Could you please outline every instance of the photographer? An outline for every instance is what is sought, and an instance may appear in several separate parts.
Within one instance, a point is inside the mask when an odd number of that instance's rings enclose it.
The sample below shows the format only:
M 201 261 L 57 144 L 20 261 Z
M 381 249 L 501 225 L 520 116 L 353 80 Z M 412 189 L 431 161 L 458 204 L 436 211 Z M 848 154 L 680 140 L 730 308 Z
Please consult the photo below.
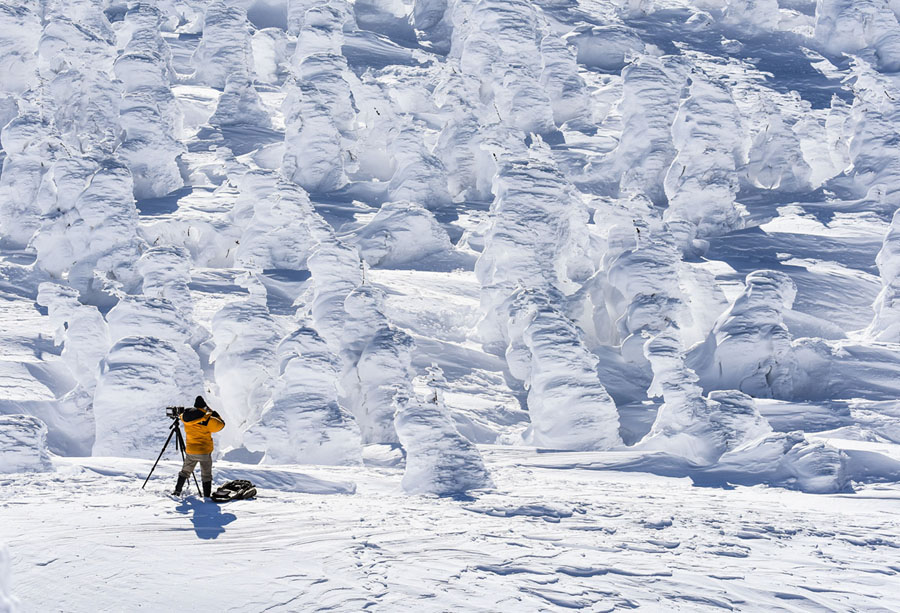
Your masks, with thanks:
M 212 484 L 212 453 L 214 446 L 211 434 L 220 431 L 226 424 L 219 414 L 208 407 L 202 396 L 197 396 L 193 408 L 188 408 L 181 413 L 180 418 L 184 426 L 186 438 L 186 455 L 182 469 L 179 473 L 174 495 L 179 496 L 186 481 L 193 471 L 196 464 L 200 463 L 203 492 L 204 497 L 209 498 L 211 494 Z

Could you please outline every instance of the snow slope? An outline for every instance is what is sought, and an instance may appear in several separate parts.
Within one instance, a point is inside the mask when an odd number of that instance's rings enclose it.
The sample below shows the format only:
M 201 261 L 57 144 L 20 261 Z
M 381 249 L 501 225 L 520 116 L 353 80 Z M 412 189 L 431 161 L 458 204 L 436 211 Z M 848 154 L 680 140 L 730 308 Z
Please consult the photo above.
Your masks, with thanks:
M 174 546 L 219 531 L 215 552 L 234 553 L 277 532 L 279 567 L 304 567 L 300 596 L 284 574 L 285 598 L 262 591 L 241 610 L 308 609 L 312 602 L 344 610 L 422 601 L 436 609 L 676 607 L 896 609 L 896 594 L 878 583 L 899 571 L 885 560 L 900 536 L 888 503 L 900 481 L 900 234 L 900 5 L 894 0 L 164 0 L 0 0 L 0 468 L 4 540 L 11 544 L 13 587 L 26 610 L 60 607 L 66 599 L 37 590 L 33 572 L 60 579 L 31 527 L 87 504 L 158 557 L 141 572 L 163 574 L 163 541 L 142 540 L 127 518 L 139 512 L 152 532 L 171 524 Z M 164 406 L 189 403 L 199 393 L 223 415 L 228 426 L 216 436 L 217 481 L 246 475 L 262 486 L 252 521 L 189 499 L 180 505 L 132 490 L 168 434 Z M 82 573 L 113 577 L 122 561 L 102 538 Z M 293 549 L 306 530 L 329 533 L 304 556 Z M 5 559 L 0 551 L 0 608 L 11 608 Z M 734 529 L 728 548 L 692 543 Z M 627 555 L 614 563 L 576 560 L 595 551 Z M 415 535 L 378 537 L 404 522 L 421 528 Z M 677 523 L 648 509 L 648 488 Z M 62 555 L 80 555 L 60 533 L 51 539 Z M 321 524 L 287 524 L 313 507 Z M 130 604 L 164 593 L 114 593 Z M 175 467 L 167 463 L 152 491 L 159 494 Z M 47 492 L 61 493 L 60 505 L 37 506 Z M 253 564 L 257 586 L 277 580 Z M 388 574 L 362 577 L 368 562 Z M 376 545 L 345 548 L 347 537 Z M 793 566 L 778 551 L 799 552 Z

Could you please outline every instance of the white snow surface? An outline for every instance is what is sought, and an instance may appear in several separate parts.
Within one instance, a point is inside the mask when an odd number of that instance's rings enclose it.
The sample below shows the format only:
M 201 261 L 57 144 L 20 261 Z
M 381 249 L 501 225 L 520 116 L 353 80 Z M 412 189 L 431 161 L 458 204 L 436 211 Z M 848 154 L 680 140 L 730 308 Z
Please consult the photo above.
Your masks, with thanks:
M 0 610 L 179 610 L 201 605 L 219 610 L 707 610 L 898 610 L 900 461 L 900 2 L 893 0 L 210 0 L 0 0 L 0 546 Z M 228 424 L 215 438 L 216 481 L 247 477 L 259 485 L 259 499 L 226 507 L 162 497 L 177 469 L 171 448 L 144 492 L 137 487 L 169 432 L 164 407 L 189 404 L 200 393 Z M 177 552 L 201 571 L 209 596 L 163 590 Z
M 894 611 L 900 606 L 897 582 L 897 486 L 867 486 L 857 493 L 814 496 L 782 489 L 743 486 L 731 490 L 694 486 L 690 480 L 648 475 L 628 469 L 635 456 L 602 452 L 541 454 L 530 448 L 490 447 L 481 449 L 498 490 L 468 500 L 406 495 L 400 488 L 401 468 L 317 467 L 255 467 L 219 461 L 216 468 L 226 478 L 244 476 L 262 485 L 257 499 L 216 506 L 191 495 L 178 502 L 162 494 L 178 466 L 165 460 L 145 491 L 136 487 L 153 461 L 110 458 L 57 459 L 57 473 L 5 476 L 0 493 L 0 537 L 8 543 L 13 574 L 10 586 L 24 610 L 88 611 L 143 607 L 155 610 L 292 611 L 507 611 L 612 611 L 620 609 L 683 611 L 746 610 L 802 611 L 835 610 Z M 171 576 L 174 550 L 179 564 L 190 566 L 204 590 L 159 589 Z M 127 574 L 133 581 L 107 580 Z

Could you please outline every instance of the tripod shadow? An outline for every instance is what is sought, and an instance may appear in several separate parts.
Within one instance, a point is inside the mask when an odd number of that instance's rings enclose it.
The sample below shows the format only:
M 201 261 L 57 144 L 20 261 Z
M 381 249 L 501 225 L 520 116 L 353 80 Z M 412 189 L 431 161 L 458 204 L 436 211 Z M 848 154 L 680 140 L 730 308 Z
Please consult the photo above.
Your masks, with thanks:
M 190 497 L 182 500 L 175 511 L 186 515 L 191 514 L 190 518 L 195 532 L 198 538 L 206 540 L 216 539 L 225 532 L 225 526 L 236 519 L 235 514 L 222 512 L 219 504 L 212 502 L 205 502 L 196 498 Z

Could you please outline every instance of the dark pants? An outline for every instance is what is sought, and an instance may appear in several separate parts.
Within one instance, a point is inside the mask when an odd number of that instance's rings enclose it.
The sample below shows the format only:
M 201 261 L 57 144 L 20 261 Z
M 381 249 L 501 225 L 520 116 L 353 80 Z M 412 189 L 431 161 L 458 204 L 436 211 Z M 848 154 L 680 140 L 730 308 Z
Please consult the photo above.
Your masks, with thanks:
M 198 462 L 201 468 L 201 481 L 204 482 L 212 481 L 212 461 L 211 454 L 193 455 L 195 454 L 186 454 L 183 466 L 179 475 L 185 477 L 185 479 L 189 478 Z

